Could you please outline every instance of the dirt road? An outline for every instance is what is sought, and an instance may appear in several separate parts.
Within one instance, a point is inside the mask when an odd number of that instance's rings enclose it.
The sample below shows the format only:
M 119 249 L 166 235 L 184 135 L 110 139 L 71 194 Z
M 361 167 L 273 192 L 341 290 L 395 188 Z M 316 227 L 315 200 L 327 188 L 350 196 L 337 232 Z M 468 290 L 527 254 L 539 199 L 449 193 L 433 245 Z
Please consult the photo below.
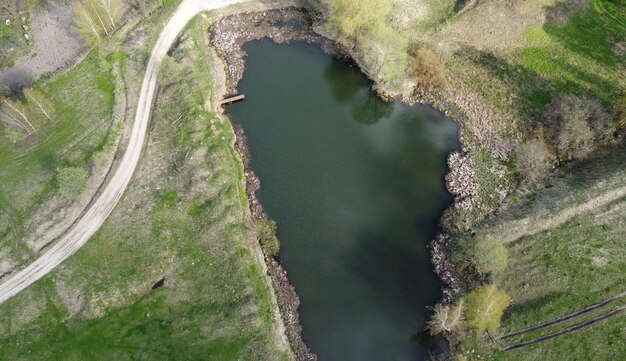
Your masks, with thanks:
M 190 20 L 201 11 L 211 10 L 246 1 L 247 0 L 184 0 L 181 4 L 163 30 L 152 52 L 143 81 L 134 123 L 128 146 L 119 167 L 109 183 L 87 211 L 61 239 L 43 255 L 4 283 L 0 285 L 0 304 L 9 299 L 43 277 L 81 248 L 101 226 L 120 200 L 131 179 L 140 158 L 145 139 L 155 94 L 157 76 L 160 63 L 179 34 Z

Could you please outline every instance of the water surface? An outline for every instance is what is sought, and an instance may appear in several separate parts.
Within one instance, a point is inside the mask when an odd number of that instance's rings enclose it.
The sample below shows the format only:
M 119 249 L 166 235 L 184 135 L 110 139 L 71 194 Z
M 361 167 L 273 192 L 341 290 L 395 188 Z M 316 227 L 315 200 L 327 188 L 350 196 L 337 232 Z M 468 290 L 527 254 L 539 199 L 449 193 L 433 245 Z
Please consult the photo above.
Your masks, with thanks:
M 371 93 L 370 84 L 358 70 L 321 52 L 317 47 L 302 43 L 277 45 L 267 39 L 246 44 L 247 68 L 238 90 L 246 95 L 246 101 L 229 107 L 228 112 L 236 122 L 243 124 L 249 141 L 253 167 L 261 181 L 260 199 L 269 215 L 277 221 L 281 250 L 280 258 L 301 299 L 300 313 L 304 340 L 321 361 L 348 361 L 421 360 L 427 355 L 428 346 L 418 334 L 427 315 L 427 307 L 437 301 L 439 284 L 431 269 L 426 244 L 433 237 L 440 214 L 452 201 L 445 189 L 446 154 L 458 146 L 457 129 L 454 123 L 429 107 L 406 107 L 398 103 L 385 104 Z

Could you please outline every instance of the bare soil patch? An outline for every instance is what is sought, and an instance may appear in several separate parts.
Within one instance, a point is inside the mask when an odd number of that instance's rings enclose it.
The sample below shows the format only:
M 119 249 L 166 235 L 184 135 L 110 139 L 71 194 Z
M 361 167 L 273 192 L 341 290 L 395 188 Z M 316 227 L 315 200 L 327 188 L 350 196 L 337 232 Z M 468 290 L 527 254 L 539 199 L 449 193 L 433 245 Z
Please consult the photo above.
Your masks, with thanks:
M 73 29 L 73 6 L 76 0 L 49 0 L 34 8 L 31 14 L 31 34 L 34 46 L 30 53 L 23 56 L 16 61 L 15 66 L 0 72 L 0 84 L 12 88 L 28 85 L 41 76 L 76 63 L 81 59 L 81 54 L 85 49 L 80 39 Z

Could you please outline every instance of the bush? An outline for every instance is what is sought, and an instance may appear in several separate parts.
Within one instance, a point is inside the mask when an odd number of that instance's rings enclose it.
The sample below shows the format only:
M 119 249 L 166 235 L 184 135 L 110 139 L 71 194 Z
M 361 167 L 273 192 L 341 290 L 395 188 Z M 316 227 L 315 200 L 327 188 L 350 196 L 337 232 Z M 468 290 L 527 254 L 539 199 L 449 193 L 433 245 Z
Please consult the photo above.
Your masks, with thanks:
M 157 80 L 160 85 L 164 87 L 170 85 L 180 82 L 184 77 L 184 73 L 181 64 L 176 61 L 175 59 L 168 55 L 166 55 L 161 62 Z
M 419 88 L 426 92 L 433 92 L 444 88 L 447 82 L 446 77 L 445 68 L 439 57 L 430 49 L 426 47 L 420 47 L 417 51 L 410 67 L 411 76 L 416 80 Z
M 87 172 L 83 169 L 78 167 L 67 167 L 62 169 L 58 173 L 57 178 L 60 192 L 68 198 L 73 199 L 78 198 L 85 188 L 87 184 L 88 176 Z
M 537 184 L 548 172 L 552 167 L 555 158 L 542 138 L 536 138 L 518 145 L 515 151 L 515 166 L 518 173 L 528 184 Z
M 466 322 L 468 327 L 481 332 L 495 330 L 500 327 L 500 322 L 505 309 L 510 305 L 510 297 L 504 292 L 497 289 L 495 285 L 484 285 L 473 291 L 464 297 L 466 308 Z
M 276 236 L 276 232 L 277 226 L 275 221 L 267 219 L 264 219 L 257 222 L 256 226 L 257 236 L 260 244 L 265 255 L 270 258 L 277 257 L 279 253 L 280 249 L 280 245 L 278 240 Z
M 500 242 L 493 240 L 479 238 L 477 239 L 471 238 L 459 240 L 459 249 L 454 257 L 457 262 L 466 263 L 465 266 L 472 266 L 480 276 L 497 275 L 504 271 L 508 263 L 508 253 L 506 247 Z
M 605 143 L 611 139 L 616 129 L 615 125 L 610 116 L 595 99 L 578 97 L 570 95 L 554 98 L 545 110 L 545 116 L 550 120 L 552 129 L 558 129 L 554 138 L 556 147 L 561 158 L 567 160 L 584 158 L 597 148 L 600 143 Z

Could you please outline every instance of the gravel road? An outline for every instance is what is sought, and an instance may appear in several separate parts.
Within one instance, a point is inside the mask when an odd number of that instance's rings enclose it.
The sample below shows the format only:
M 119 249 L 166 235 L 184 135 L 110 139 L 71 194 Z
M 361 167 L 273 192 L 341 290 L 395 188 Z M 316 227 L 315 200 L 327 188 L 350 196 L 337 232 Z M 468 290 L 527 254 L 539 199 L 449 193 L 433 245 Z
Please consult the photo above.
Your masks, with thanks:
M 43 277 L 81 248 L 101 226 L 117 204 L 131 180 L 134 171 L 140 159 L 154 100 L 158 70 L 162 60 L 173 43 L 188 22 L 199 12 L 216 9 L 242 2 L 247 0 L 184 0 L 181 4 L 163 30 L 152 52 L 143 81 L 134 123 L 128 146 L 119 167 L 109 183 L 87 211 L 61 239 L 43 255 L 4 283 L 0 285 L 0 304 L 9 299 Z

